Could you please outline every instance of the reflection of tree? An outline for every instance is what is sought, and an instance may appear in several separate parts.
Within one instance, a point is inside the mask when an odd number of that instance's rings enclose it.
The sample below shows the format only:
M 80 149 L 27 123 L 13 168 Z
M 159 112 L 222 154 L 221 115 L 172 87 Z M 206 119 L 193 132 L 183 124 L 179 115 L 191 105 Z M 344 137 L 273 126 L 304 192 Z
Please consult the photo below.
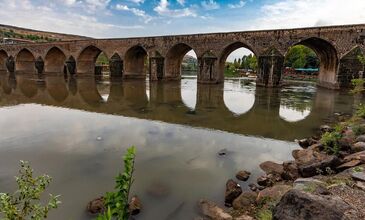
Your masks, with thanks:
M 281 96 L 281 105 L 294 110 L 297 111 L 302 112 L 302 113 L 307 110 L 310 110 L 313 104 L 314 93 L 310 91 L 300 90 L 302 91 L 294 90 L 285 90 L 287 91 L 282 91 Z

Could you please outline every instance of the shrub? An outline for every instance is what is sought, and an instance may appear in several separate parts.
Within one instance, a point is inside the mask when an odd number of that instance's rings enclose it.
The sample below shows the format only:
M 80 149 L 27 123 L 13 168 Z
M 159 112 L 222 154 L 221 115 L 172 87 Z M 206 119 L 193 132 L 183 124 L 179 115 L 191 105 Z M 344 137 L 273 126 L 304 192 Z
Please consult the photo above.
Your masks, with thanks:
M 129 195 L 130 189 L 133 182 L 133 176 L 136 150 L 135 147 L 127 148 L 127 151 L 123 158 L 124 164 L 124 173 L 119 173 L 116 177 L 116 185 L 115 187 L 116 191 L 112 192 L 107 192 L 105 198 L 105 204 L 108 210 L 97 218 L 99 220 L 109 220 L 113 217 L 119 220 L 127 220 L 129 217 L 128 207 Z
M 43 206 L 40 201 L 42 194 L 51 182 L 51 177 L 47 175 L 43 175 L 38 177 L 33 178 L 33 171 L 30 166 L 28 162 L 20 161 L 21 165 L 19 172 L 20 176 L 15 178 L 18 185 L 18 190 L 13 194 L 0 193 L 0 214 L 4 215 L 4 220 L 18 220 L 33 219 L 37 220 L 46 219 L 50 210 L 52 209 L 56 209 L 60 203 L 58 199 L 59 196 L 54 196 L 50 194 L 50 198 L 47 204 Z
M 334 154 L 336 155 L 338 154 L 340 150 L 339 141 L 342 137 L 342 134 L 337 131 L 332 131 L 334 132 L 327 132 L 323 134 L 320 141 L 323 145 L 326 152 L 330 154 Z

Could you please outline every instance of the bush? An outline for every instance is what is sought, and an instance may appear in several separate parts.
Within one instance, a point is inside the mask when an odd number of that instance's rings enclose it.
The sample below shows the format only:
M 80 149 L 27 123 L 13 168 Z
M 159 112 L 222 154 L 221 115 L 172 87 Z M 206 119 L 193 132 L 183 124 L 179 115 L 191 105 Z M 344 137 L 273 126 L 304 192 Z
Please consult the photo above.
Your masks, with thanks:
M 130 189 L 133 182 L 133 176 L 136 150 L 135 147 L 127 148 L 127 151 L 123 158 L 124 164 L 124 172 L 117 175 L 116 180 L 115 192 L 107 192 L 105 198 L 105 204 L 108 210 L 97 218 L 99 220 L 111 220 L 112 216 L 119 220 L 127 220 L 129 217 L 128 207 L 129 195 Z
M 338 154 L 340 150 L 339 141 L 342 137 L 342 135 L 341 133 L 337 131 L 332 131 L 334 132 L 327 132 L 323 134 L 320 141 L 323 145 L 326 152 L 330 154 L 333 154 L 338 155 Z
M 42 194 L 51 182 L 51 177 L 47 175 L 43 175 L 35 178 L 33 176 L 33 171 L 30 166 L 28 162 L 21 161 L 21 167 L 19 171 L 20 176 L 15 178 L 18 185 L 18 190 L 13 194 L 0 193 L 0 214 L 4 215 L 4 220 L 18 220 L 33 219 L 37 220 L 46 219 L 50 210 L 52 209 L 56 209 L 60 203 L 58 199 L 59 196 L 54 196 L 50 194 L 50 198 L 47 204 L 43 206 L 40 201 Z

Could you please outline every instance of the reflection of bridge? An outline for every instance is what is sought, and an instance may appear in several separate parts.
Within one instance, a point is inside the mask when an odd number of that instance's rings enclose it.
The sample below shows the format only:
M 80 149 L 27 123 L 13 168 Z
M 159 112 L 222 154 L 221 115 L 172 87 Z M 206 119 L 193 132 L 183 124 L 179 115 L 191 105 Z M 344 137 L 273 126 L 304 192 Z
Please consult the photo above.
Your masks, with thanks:
M 318 90 L 314 99 L 311 114 L 303 120 L 291 123 L 284 120 L 279 116 L 280 102 L 280 92 L 276 89 L 256 88 L 255 101 L 253 106 L 247 113 L 237 116 L 226 107 L 223 96 L 223 85 L 198 85 L 196 109 L 193 111 L 182 102 L 180 82 L 150 83 L 149 98 L 146 93 L 146 83 L 142 81 L 111 81 L 109 95 L 106 101 L 102 98 L 94 78 L 67 78 L 56 76 L 49 76 L 41 80 L 30 77 L 9 75 L 2 74 L 0 78 L 1 87 L 0 92 L 0 105 L 4 106 L 25 103 L 34 103 L 78 109 L 94 112 L 161 121 L 170 123 L 187 125 L 221 130 L 241 134 L 254 135 L 287 140 L 292 140 L 298 136 L 298 130 L 301 137 L 311 135 L 312 129 L 320 125 L 323 118 L 332 114 L 334 110 L 339 111 L 351 111 L 351 105 L 341 106 L 337 104 L 336 99 L 339 93 L 325 90 Z
M 319 57 L 320 61 L 319 85 L 329 88 L 339 88 L 348 86 L 351 79 L 358 77 L 358 72 L 364 69 L 356 55 L 365 49 L 364 41 L 365 37 L 365 25 L 346 25 L 340 26 L 258 31 L 205 34 L 173 36 L 151 37 L 120 39 L 92 39 L 76 41 L 31 44 L 5 45 L 0 45 L 0 70 L 7 70 L 11 72 L 36 72 L 41 73 L 58 72 L 67 72 L 71 74 L 95 73 L 95 60 L 101 52 L 105 53 L 110 63 L 111 75 L 144 79 L 146 72 L 150 73 L 150 80 L 167 79 L 165 80 L 179 79 L 181 75 L 180 67 L 183 57 L 192 48 L 198 56 L 198 83 L 222 83 L 224 79 L 224 68 L 226 59 L 231 52 L 241 47 L 249 48 L 258 58 L 258 75 L 257 84 L 272 87 L 280 85 L 284 57 L 290 47 L 299 44 L 307 46 L 314 50 Z M 149 66 L 147 71 L 145 68 L 145 60 L 149 56 Z

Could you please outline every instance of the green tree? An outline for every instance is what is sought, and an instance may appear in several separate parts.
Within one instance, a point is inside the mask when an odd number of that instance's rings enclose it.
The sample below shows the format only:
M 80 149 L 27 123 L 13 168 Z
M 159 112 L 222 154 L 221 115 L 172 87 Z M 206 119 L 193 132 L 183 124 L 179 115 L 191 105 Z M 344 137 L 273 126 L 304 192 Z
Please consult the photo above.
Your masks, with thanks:
M 309 48 L 302 45 L 298 45 L 289 49 L 289 50 L 285 58 L 285 65 L 286 67 L 297 68 L 318 68 L 319 66 L 319 60 L 316 55 L 314 51 Z

